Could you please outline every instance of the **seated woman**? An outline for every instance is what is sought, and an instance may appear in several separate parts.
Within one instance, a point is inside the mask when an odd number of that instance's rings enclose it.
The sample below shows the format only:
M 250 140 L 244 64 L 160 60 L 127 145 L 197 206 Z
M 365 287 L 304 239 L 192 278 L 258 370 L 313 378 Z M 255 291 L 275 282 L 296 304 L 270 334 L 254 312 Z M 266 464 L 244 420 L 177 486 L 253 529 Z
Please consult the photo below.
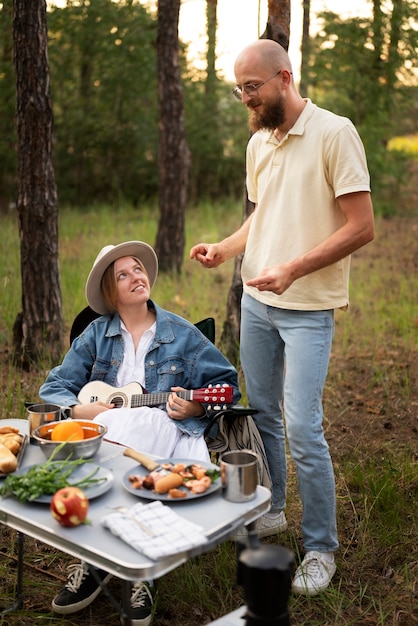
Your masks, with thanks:
M 52 369 L 40 390 L 42 401 L 72 407 L 72 418 L 96 420 L 109 428 L 106 437 L 110 440 L 157 456 L 185 458 L 203 461 L 210 459 L 203 434 L 210 417 L 210 411 L 197 401 L 183 399 L 177 392 L 221 384 L 232 386 L 234 390 L 234 403 L 239 401 L 238 377 L 235 369 L 216 347 L 191 323 L 179 316 L 163 309 L 149 298 L 158 273 L 158 261 L 154 249 L 140 240 L 105 246 L 99 253 L 87 278 L 86 295 L 90 307 L 100 315 L 73 342 L 61 365 Z M 136 381 L 150 393 L 170 392 L 167 403 L 158 407 L 118 408 L 98 400 L 81 405 L 78 396 L 83 386 L 92 381 L 102 381 L 114 387 L 121 387 Z M 53 599 L 52 608 L 57 614 L 69 614 L 85 608 L 97 597 L 101 590 L 87 563 L 72 565 L 66 587 Z M 152 618 L 152 594 L 147 583 L 139 582 L 133 584 L 131 600 L 132 622 L 133 626 L 149 626 Z M 96 570 L 101 580 L 107 582 L 111 577 L 107 572 Z

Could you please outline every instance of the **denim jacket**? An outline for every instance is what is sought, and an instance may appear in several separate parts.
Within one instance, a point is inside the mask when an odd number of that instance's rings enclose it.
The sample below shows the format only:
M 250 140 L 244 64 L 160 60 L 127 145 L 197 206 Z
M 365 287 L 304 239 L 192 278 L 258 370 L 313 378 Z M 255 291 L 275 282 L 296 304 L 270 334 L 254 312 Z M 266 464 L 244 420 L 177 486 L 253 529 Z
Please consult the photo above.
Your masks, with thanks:
M 216 347 L 191 323 L 179 316 L 161 308 L 150 300 L 147 305 L 156 311 L 156 332 L 145 358 L 145 387 L 148 392 L 155 393 L 171 391 L 171 387 L 180 386 L 188 390 L 203 388 L 211 384 L 226 384 L 234 387 L 234 403 L 239 401 L 238 377 L 235 369 Z M 93 321 L 75 340 L 60 365 L 52 369 L 39 392 L 42 401 L 63 406 L 71 406 L 79 403 L 77 397 L 84 384 L 93 381 L 102 381 L 115 387 L 116 375 L 123 359 L 124 344 L 121 332 L 121 322 L 119 314 L 101 316 Z M 180 430 L 192 436 L 202 435 L 212 413 L 207 410 L 204 415 L 174 422 Z M 165 405 L 159 408 L 165 409 Z

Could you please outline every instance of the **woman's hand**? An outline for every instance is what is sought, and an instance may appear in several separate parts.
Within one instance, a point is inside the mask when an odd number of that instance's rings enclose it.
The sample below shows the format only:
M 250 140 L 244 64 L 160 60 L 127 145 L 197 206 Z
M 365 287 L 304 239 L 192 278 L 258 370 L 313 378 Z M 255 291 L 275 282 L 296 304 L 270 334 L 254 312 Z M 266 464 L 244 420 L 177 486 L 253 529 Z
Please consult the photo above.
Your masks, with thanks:
M 86 404 L 80 404 L 72 406 L 72 419 L 79 419 L 92 420 L 98 415 L 103 412 L 108 410 L 114 408 L 114 404 L 108 404 L 98 401 Z
M 186 400 L 178 396 L 176 392 L 181 392 L 186 390 L 180 387 L 172 387 L 170 395 L 166 405 L 167 412 L 170 418 L 181 421 L 190 417 L 196 417 L 203 416 L 205 412 L 201 403 L 193 400 Z

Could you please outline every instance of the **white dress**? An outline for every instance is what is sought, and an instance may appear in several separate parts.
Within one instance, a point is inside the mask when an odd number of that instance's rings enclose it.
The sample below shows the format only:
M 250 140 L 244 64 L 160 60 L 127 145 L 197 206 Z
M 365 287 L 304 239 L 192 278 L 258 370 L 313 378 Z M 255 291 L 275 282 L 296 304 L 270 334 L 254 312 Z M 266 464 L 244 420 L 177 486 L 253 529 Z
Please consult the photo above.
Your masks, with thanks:
M 204 437 L 191 437 L 177 428 L 175 420 L 171 419 L 165 411 L 154 407 L 141 407 L 139 408 L 115 408 L 101 413 L 93 420 L 107 426 L 108 430 L 106 439 L 146 453 L 155 455 L 162 458 L 190 459 L 200 461 L 209 461 L 210 457 Z M 143 334 L 136 351 L 131 336 L 122 322 L 122 331 L 125 347 L 123 361 L 119 370 L 115 386 L 120 387 L 135 381 L 145 385 L 144 359 L 150 344 L 155 334 L 155 324 Z

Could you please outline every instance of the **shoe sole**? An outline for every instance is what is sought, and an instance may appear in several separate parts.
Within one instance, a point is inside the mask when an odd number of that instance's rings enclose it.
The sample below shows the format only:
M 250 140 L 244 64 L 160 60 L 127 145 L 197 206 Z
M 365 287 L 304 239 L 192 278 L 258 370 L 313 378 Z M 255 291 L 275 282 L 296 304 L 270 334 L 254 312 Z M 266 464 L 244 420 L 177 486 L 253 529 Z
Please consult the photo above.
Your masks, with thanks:
M 89 596 L 83 600 L 73 604 L 69 605 L 61 605 L 55 604 L 54 599 L 51 604 L 53 611 L 58 614 L 65 615 L 75 613 L 85 608 L 91 604 L 98 596 L 102 592 L 102 587 L 98 585 L 98 588 Z M 107 583 L 111 580 L 112 576 L 111 574 L 107 574 L 105 578 L 102 581 L 103 585 Z
M 328 588 L 331 581 L 330 581 L 324 586 L 323 586 L 316 588 L 309 589 L 305 587 L 294 586 L 293 583 L 291 588 L 293 593 L 300 595 L 310 596 L 314 596 L 324 591 Z
M 152 621 L 152 615 L 146 618 L 140 619 L 134 620 L 136 619 L 131 619 L 131 626 L 150 626 Z M 123 622 L 121 618 L 121 622 L 123 625 Z
M 286 531 L 288 527 L 288 526 L 287 522 L 286 524 L 282 524 L 281 526 L 272 528 L 266 528 L 259 531 L 258 534 L 259 538 L 262 538 L 272 536 Z
M 258 538 L 263 538 L 276 535 L 286 531 L 288 527 L 287 522 L 278 527 L 266 528 L 257 532 Z M 247 530 L 242 532 L 238 532 L 234 534 L 230 539 L 236 541 L 241 541 L 245 540 L 248 536 Z

